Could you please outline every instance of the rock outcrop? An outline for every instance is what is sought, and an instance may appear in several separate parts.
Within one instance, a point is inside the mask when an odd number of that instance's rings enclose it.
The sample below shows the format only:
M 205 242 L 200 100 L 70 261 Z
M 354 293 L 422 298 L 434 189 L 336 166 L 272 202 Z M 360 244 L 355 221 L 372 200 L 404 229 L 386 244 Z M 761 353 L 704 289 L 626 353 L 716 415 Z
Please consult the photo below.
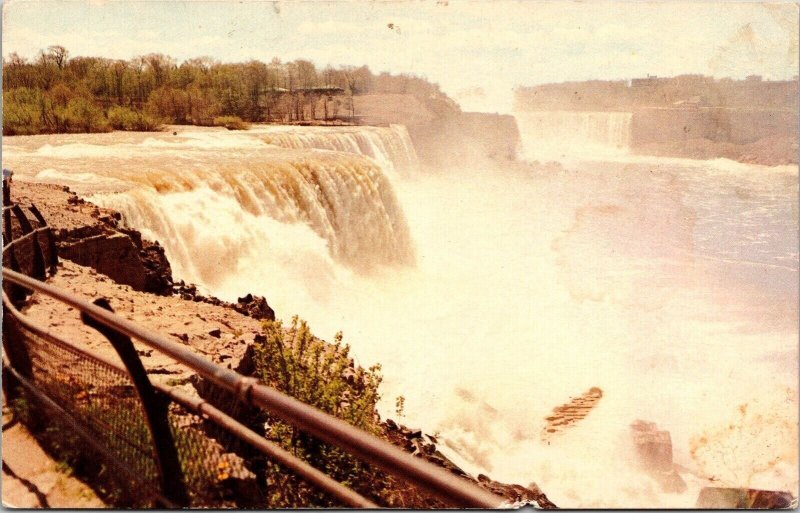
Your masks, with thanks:
M 129 285 L 136 290 L 164 295 L 171 294 L 172 270 L 160 243 L 145 240 L 138 231 L 120 226 L 121 217 L 119 213 L 98 207 L 79 197 L 67 187 L 52 185 L 15 182 L 12 187 L 12 199 L 22 205 L 35 204 L 54 231 L 59 257 L 90 267 L 119 283 Z
M 390 418 L 382 423 L 384 437 L 395 445 L 399 446 L 414 456 L 422 458 L 480 486 L 495 494 L 505 498 L 510 505 L 521 506 L 525 504 L 530 504 L 539 509 L 553 509 L 557 508 L 534 482 L 525 487 L 517 484 L 508 484 L 493 480 L 487 476 L 480 473 L 476 478 L 469 475 L 451 461 L 438 450 L 436 437 L 424 433 L 418 429 L 412 429 L 397 423 Z
M 687 486 L 685 482 L 675 469 L 671 437 L 669 431 L 658 430 L 655 423 L 638 420 L 631 424 L 630 429 L 638 460 L 638 466 L 651 477 L 658 482 L 663 491 L 670 493 L 681 493 L 687 490 Z
M 705 487 L 700 491 L 696 504 L 697 509 L 797 509 L 797 502 L 790 493 L 786 492 L 739 488 Z

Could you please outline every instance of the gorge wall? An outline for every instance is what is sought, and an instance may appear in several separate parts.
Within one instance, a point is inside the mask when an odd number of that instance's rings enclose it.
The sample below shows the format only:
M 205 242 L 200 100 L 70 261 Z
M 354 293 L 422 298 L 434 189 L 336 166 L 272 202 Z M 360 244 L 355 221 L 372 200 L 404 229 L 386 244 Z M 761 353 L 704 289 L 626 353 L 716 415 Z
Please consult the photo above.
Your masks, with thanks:
M 719 108 L 679 108 L 671 109 L 649 108 L 633 112 L 631 131 L 631 149 L 636 153 L 654 155 L 709 159 L 721 157 L 745 162 L 772 165 L 783 165 L 797 163 L 798 112 L 771 110 L 739 110 Z
M 453 102 L 433 101 L 425 102 L 410 94 L 372 94 L 354 97 L 355 109 L 362 123 L 380 125 L 398 123 L 406 126 L 421 163 L 433 167 L 470 164 L 477 162 L 491 163 L 515 160 L 520 149 L 520 132 L 513 116 L 487 113 L 463 112 Z

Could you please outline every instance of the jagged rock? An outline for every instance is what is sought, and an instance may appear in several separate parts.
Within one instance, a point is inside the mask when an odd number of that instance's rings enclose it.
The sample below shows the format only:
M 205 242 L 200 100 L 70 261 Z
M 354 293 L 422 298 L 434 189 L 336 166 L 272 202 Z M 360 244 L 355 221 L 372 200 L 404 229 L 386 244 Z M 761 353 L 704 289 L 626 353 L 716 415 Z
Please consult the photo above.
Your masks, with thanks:
M 660 484 L 663 491 L 670 493 L 683 493 L 687 488 L 686 483 L 674 468 L 672 444 L 669 431 L 658 430 L 656 423 L 636 419 L 630 426 L 631 434 L 636 451 L 639 467 Z
M 209 330 L 209 335 L 216 338 L 220 338 L 221 336 L 221 330 L 218 328 L 210 331 Z
M 261 296 L 254 296 L 251 294 L 247 294 L 246 296 L 238 298 L 237 303 L 233 305 L 234 310 L 245 315 L 247 315 L 255 319 L 264 319 L 274 321 L 275 319 L 275 312 L 268 304 L 265 298 Z
M 700 492 L 695 506 L 700 509 L 786 509 L 796 507 L 795 499 L 789 492 L 738 488 L 704 487 Z
M 175 333 L 171 333 L 169 334 L 176 337 L 185 343 L 188 343 L 189 338 L 187 333 L 180 333 L 182 334 Z
M 388 419 L 382 423 L 384 436 L 390 442 L 417 457 L 422 458 L 460 477 L 476 483 L 480 486 L 506 499 L 509 503 L 516 504 L 529 503 L 538 508 L 549 509 L 558 508 L 547 497 L 535 483 L 530 483 L 527 487 L 502 483 L 491 479 L 483 474 L 479 474 L 477 479 L 469 475 L 437 450 L 435 438 L 424 434 L 418 429 L 410 429 L 390 419 Z
M 630 427 L 640 466 L 649 470 L 662 471 L 670 471 L 673 467 L 673 455 L 671 439 L 669 432 L 657 429 L 656 423 L 637 420 Z

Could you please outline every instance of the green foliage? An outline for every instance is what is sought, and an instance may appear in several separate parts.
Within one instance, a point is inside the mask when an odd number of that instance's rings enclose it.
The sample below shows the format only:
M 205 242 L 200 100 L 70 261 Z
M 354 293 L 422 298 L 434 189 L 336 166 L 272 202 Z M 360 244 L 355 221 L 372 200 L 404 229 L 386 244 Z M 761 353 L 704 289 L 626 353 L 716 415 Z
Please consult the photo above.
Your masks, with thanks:
M 118 106 L 114 106 L 109 109 L 107 116 L 112 128 L 116 130 L 137 131 L 154 131 L 159 129 L 161 125 L 157 118 L 147 113 L 130 109 L 126 107 Z
M 4 135 L 26 135 L 42 133 L 84 132 L 103 132 L 110 131 L 111 127 L 101 108 L 95 104 L 89 93 L 81 90 L 71 90 L 63 84 L 58 84 L 46 93 L 39 89 L 19 88 L 3 93 L 4 110 L 3 129 Z
M 68 132 L 106 132 L 111 130 L 111 127 L 104 115 L 102 109 L 93 103 L 93 101 L 84 97 L 78 97 L 70 100 L 63 113 L 65 124 Z
M 249 129 L 250 125 L 237 116 L 222 116 L 218 117 L 215 117 L 213 121 L 213 126 L 223 126 L 229 130 L 245 130 Z
M 162 87 L 153 91 L 150 95 L 147 104 L 147 111 L 154 116 L 161 116 L 170 123 L 186 124 L 189 113 L 189 109 L 188 96 L 186 92 L 177 88 L 167 87 Z
M 291 326 L 285 330 L 280 321 L 263 323 L 263 339 L 254 346 L 254 361 L 257 376 L 267 384 L 372 434 L 378 434 L 380 429 L 375 407 L 380 396 L 378 390 L 381 380 L 378 364 L 366 370 L 355 366 L 349 355 L 349 345 L 343 345 L 340 333 L 332 345 L 314 337 L 305 322 L 294 316 Z M 385 476 L 338 448 L 315 439 L 265 412 L 264 419 L 269 427 L 267 436 L 294 454 L 306 460 L 344 484 L 373 497 L 380 494 L 382 486 L 375 487 Z M 268 507 L 331 506 L 336 504 L 298 478 L 275 465 L 268 463 L 267 482 L 269 492 Z
M 355 116 L 352 95 L 369 93 L 392 93 L 411 94 L 437 112 L 435 107 L 452 103 L 435 84 L 411 75 L 373 74 L 367 66 L 317 69 L 312 62 L 300 59 L 285 63 L 276 58 L 268 63 L 253 60 L 241 63 L 221 63 L 207 57 L 190 59 L 179 64 L 171 57 L 155 53 L 124 60 L 78 56 L 73 58 L 65 47 L 51 46 L 32 61 L 12 52 L 3 62 L 4 112 L 4 135 L 107 130 L 114 126 L 136 126 L 135 130 L 154 129 L 158 121 L 182 124 L 212 125 L 217 117 L 237 117 L 248 122 L 274 121 L 289 122 L 321 119 L 330 120 Z M 115 106 L 147 114 L 135 119 L 128 113 L 114 111 Z M 110 122 L 103 122 L 97 110 L 106 110 Z
M 40 90 L 22 87 L 9 91 L 3 91 L 3 135 L 27 135 L 41 133 L 43 126 L 41 115 L 44 98 Z

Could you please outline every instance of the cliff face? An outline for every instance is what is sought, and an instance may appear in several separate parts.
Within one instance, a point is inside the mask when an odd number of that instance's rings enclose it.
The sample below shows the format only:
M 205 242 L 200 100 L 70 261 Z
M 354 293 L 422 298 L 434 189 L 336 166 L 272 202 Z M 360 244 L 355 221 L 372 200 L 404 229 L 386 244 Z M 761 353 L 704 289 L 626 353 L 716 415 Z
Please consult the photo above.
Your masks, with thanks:
M 453 115 L 437 118 L 432 123 L 408 128 L 420 159 L 426 164 L 438 167 L 453 165 L 488 164 L 515 161 L 521 145 L 520 135 L 514 116 L 483 113 L 459 113 Z
M 673 109 L 641 109 L 633 113 L 631 132 L 631 150 L 639 154 L 683 157 L 706 159 L 723 157 L 744 162 L 771 165 L 781 165 L 797 163 L 798 116 L 797 112 L 766 110 L 737 110 L 717 108 L 677 108 Z
M 87 203 L 66 188 L 61 186 L 15 182 L 12 187 L 12 199 L 22 204 L 34 203 L 42 212 L 45 218 L 54 229 L 59 256 L 85 266 L 90 267 L 119 283 L 131 286 L 135 290 L 163 294 L 172 293 L 172 274 L 170 265 L 159 243 L 143 240 L 139 232 L 119 227 L 120 217 L 118 213 Z
M 455 104 L 441 101 L 424 102 L 409 94 L 374 94 L 354 97 L 356 113 L 363 122 L 369 124 L 402 124 L 407 127 L 422 165 L 437 167 L 483 163 L 494 163 L 515 160 L 520 146 L 520 135 L 514 116 L 484 113 L 461 112 Z
M 645 109 L 634 111 L 632 119 L 631 139 L 632 145 L 637 146 L 653 143 L 663 143 L 683 141 L 700 138 L 719 143 L 746 144 L 752 143 L 764 138 L 782 137 L 797 138 L 798 132 L 798 116 L 797 112 L 756 110 L 751 111 L 716 108 L 677 108 L 675 109 Z

